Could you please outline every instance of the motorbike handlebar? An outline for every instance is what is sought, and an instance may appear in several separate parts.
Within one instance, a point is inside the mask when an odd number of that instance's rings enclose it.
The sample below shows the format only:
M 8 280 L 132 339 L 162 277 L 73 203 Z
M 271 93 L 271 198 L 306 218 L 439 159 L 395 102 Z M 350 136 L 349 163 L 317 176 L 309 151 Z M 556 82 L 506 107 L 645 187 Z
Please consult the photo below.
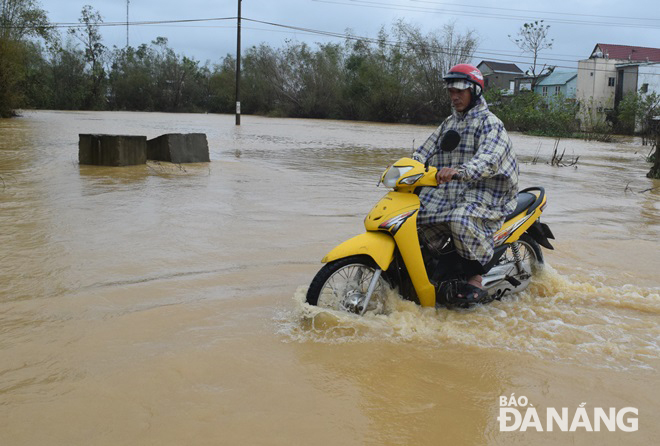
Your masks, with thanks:
M 440 183 L 450 181 L 464 181 L 465 179 L 464 173 L 460 171 L 457 173 L 453 174 L 449 180 L 441 181 L 438 178 L 438 182 Z M 439 169 L 438 172 L 436 174 L 436 178 L 440 171 Z

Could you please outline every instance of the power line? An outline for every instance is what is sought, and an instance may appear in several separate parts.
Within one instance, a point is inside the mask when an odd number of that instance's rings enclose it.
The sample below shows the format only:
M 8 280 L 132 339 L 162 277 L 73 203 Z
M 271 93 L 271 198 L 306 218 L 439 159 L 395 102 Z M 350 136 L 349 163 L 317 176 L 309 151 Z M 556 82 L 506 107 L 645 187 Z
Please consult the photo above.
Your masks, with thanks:
M 509 8 L 474 5 L 459 3 L 453 3 L 423 0 L 409 0 L 413 2 L 429 4 L 448 5 L 473 8 L 484 9 L 502 10 L 507 11 L 530 13 L 565 15 L 585 17 L 604 18 L 635 20 L 660 21 L 660 18 L 636 17 L 611 16 L 605 15 L 583 14 L 571 12 L 570 13 L 549 11 L 541 11 Z
M 119 22 L 102 22 L 95 24 L 95 26 L 104 27 L 114 27 L 119 26 L 123 27 L 128 25 L 133 26 L 161 25 L 166 24 L 191 23 L 202 22 L 219 21 L 236 20 L 238 17 L 232 17 L 207 18 L 193 19 L 166 20 L 152 21 Z M 78 22 L 55 22 L 45 27 L 48 28 L 75 28 L 88 26 L 86 24 Z M 33 26 L 10 26 L 11 29 L 24 29 L 33 28 Z
M 350 2 L 333 0 L 311 0 L 315 2 L 340 5 L 345 6 L 361 7 L 390 10 L 416 12 L 437 13 L 451 13 L 452 15 L 495 19 L 514 20 L 544 20 L 545 22 L 565 24 L 581 25 L 602 26 L 613 27 L 611 26 L 656 29 L 660 28 L 660 24 L 643 24 L 621 23 L 614 23 L 552 18 L 542 18 L 531 16 L 522 16 L 486 13 L 471 12 L 456 10 L 446 10 L 428 7 L 410 6 L 405 6 L 400 4 L 384 3 L 379 1 L 357 0 L 351 0 Z

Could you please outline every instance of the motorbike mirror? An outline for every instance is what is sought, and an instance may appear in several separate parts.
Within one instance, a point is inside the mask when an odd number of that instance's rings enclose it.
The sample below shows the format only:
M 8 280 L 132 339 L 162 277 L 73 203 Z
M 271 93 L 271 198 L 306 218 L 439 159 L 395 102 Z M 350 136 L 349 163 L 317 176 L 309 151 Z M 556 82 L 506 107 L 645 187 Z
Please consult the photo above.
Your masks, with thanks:
M 451 152 L 457 147 L 460 142 L 461 138 L 459 133 L 454 130 L 448 130 L 441 139 L 440 143 L 440 147 L 442 151 L 447 152 Z

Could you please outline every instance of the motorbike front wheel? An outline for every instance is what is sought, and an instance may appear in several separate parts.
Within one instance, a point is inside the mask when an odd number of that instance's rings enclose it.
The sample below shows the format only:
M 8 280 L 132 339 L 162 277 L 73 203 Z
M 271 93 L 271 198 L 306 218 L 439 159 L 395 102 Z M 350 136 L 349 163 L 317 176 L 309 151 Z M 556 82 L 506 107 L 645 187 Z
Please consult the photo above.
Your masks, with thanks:
M 390 288 L 385 271 L 376 280 L 372 295 L 365 310 L 365 302 L 368 289 L 378 268 L 374 261 L 368 256 L 352 256 L 331 262 L 322 267 L 312 281 L 308 290 L 306 300 L 311 305 L 358 314 L 363 314 L 367 311 L 373 311 L 380 314 L 383 310 L 387 292 Z

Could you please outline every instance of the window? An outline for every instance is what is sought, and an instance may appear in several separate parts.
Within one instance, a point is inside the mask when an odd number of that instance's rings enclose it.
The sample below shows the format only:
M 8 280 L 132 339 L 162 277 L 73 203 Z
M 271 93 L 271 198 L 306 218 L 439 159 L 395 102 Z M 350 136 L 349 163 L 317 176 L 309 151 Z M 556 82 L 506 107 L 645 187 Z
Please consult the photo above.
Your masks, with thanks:
M 559 95 L 561 91 L 561 87 L 559 86 L 555 86 L 554 90 L 554 94 L 555 96 L 559 96 Z
M 611 87 L 615 86 L 615 78 L 613 77 L 609 77 L 608 80 L 608 86 Z
M 640 89 L 641 94 L 642 93 L 648 93 L 648 83 L 643 83 Z
M 548 88 L 547 86 L 543 86 L 542 89 L 542 96 L 544 96 L 544 97 L 548 95 Z

